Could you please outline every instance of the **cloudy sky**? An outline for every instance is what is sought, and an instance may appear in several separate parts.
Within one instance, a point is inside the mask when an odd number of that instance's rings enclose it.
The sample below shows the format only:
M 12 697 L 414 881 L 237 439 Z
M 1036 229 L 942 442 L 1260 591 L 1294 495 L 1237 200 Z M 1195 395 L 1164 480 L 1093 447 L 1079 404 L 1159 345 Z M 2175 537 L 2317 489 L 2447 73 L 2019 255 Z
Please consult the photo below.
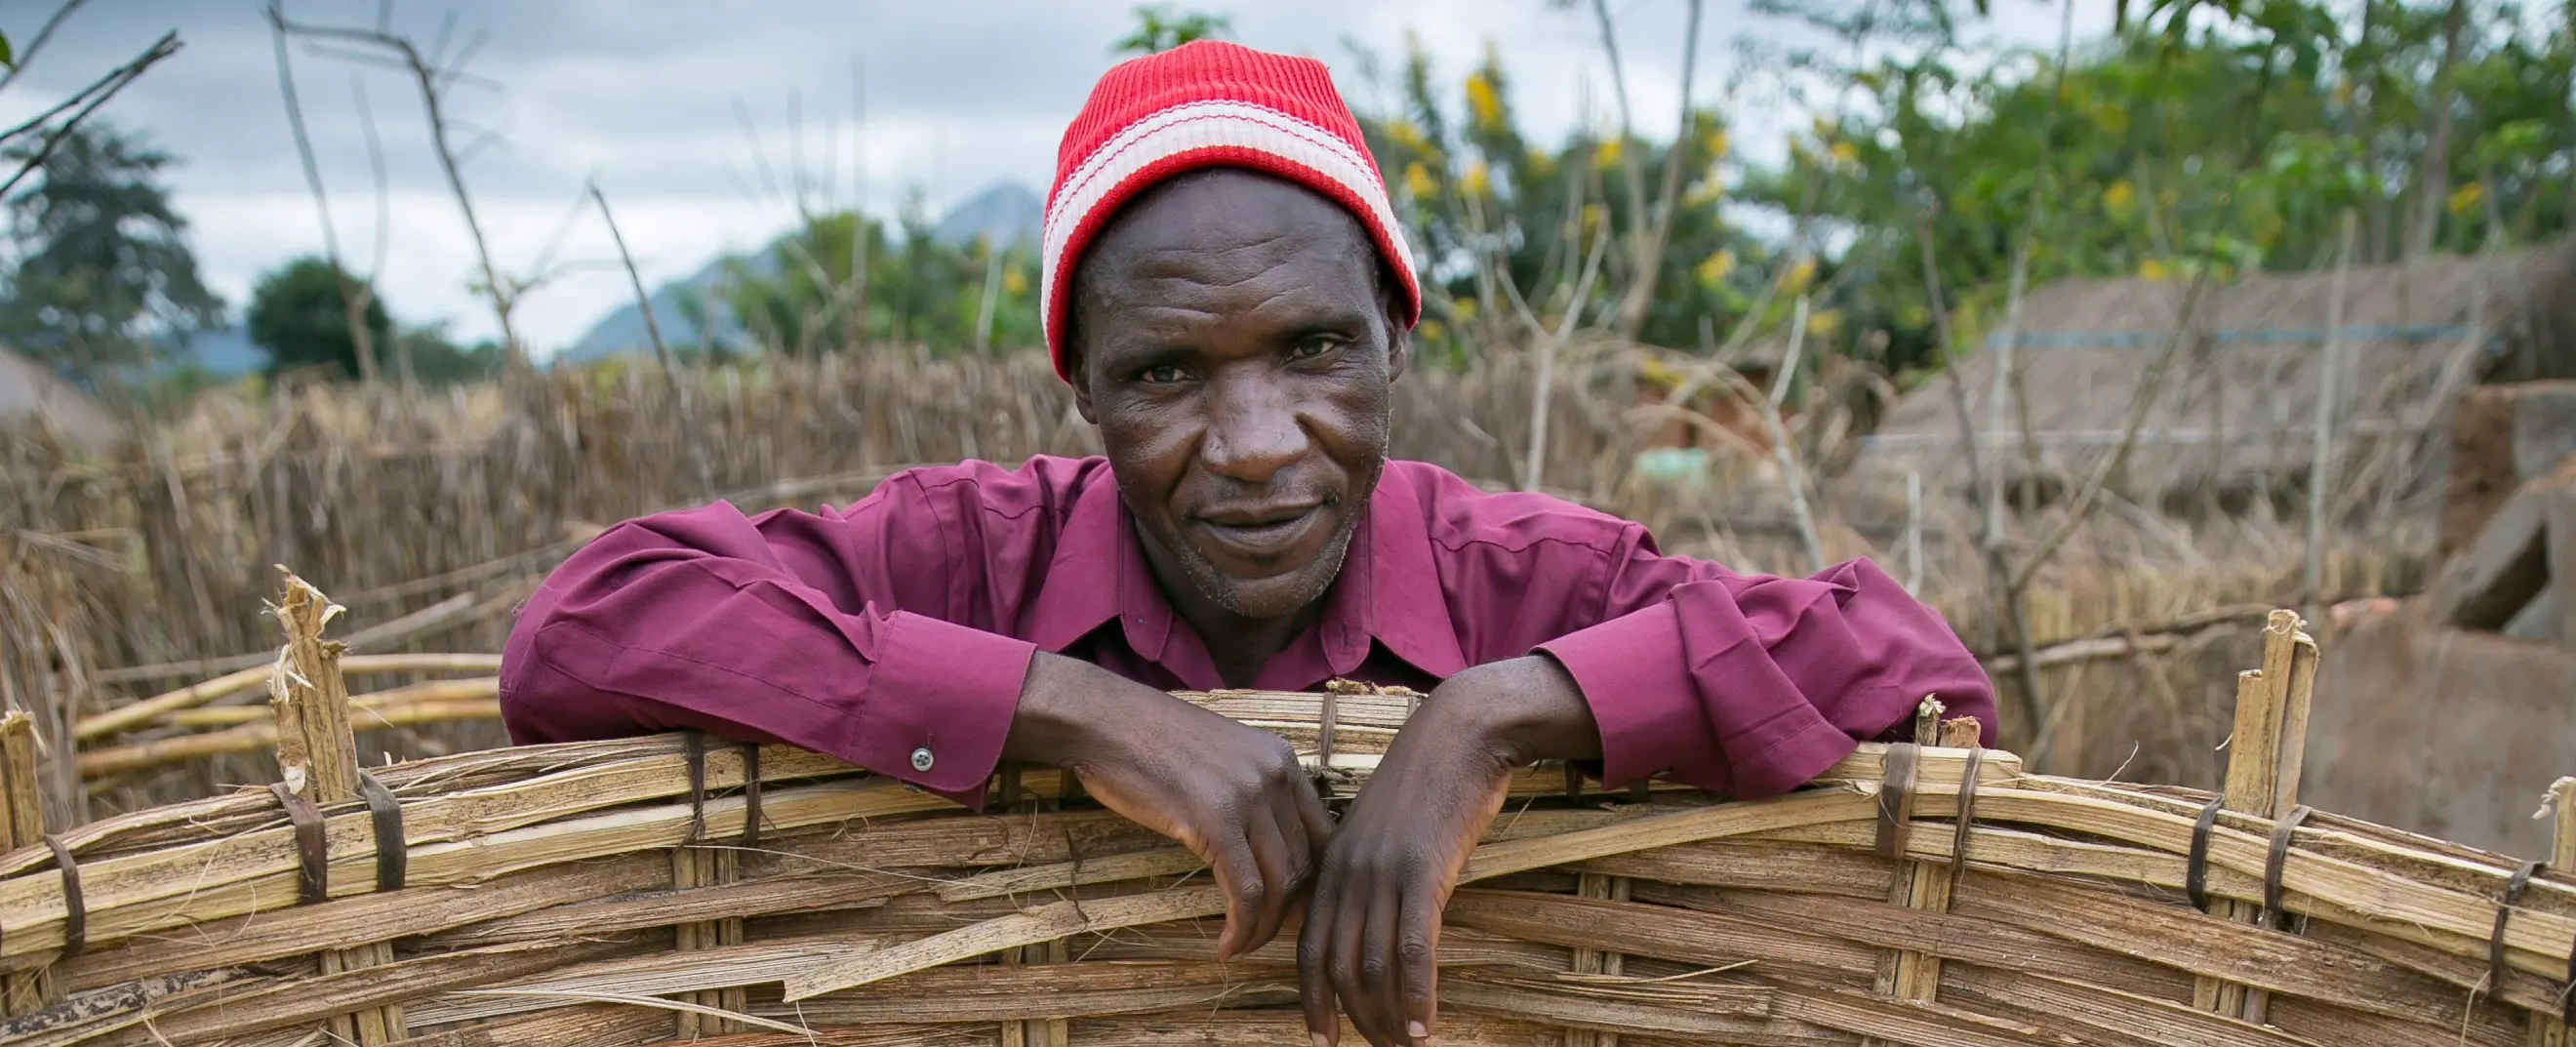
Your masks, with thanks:
M 690 0 L 404 0 L 394 7 L 393 28 L 429 47 L 452 16 L 449 55 L 480 42 L 448 104 L 461 140 L 485 139 L 463 171 L 502 270 L 525 275 L 545 263 L 552 278 L 525 297 L 518 330 L 540 358 L 577 339 L 603 313 L 632 299 L 603 224 L 575 206 L 591 177 L 604 186 L 648 285 L 689 274 L 720 253 L 757 246 L 790 224 L 796 146 L 814 194 L 890 216 L 916 190 L 935 212 L 1005 178 L 1043 193 L 1061 131 L 1134 23 L 1131 0 Z M 322 244 L 320 223 L 296 158 L 261 0 L 89 0 L 0 97 L 0 125 L 38 113 L 175 29 L 185 45 L 100 112 L 180 159 L 168 178 L 209 282 L 238 310 L 259 273 Z M 401 321 L 447 320 L 466 339 L 493 333 L 494 319 L 472 294 L 473 247 L 429 146 L 421 101 L 405 75 L 299 46 L 291 56 L 344 249 L 363 272 L 377 252 L 375 191 L 357 99 L 362 92 L 381 140 L 391 188 L 380 284 Z M 1230 15 L 1239 42 L 1326 59 L 1356 108 L 1375 105 L 1343 42 L 1355 39 L 1393 60 L 1411 31 L 1433 55 L 1451 89 L 1489 40 L 1516 79 L 1511 99 L 1543 141 L 1576 124 L 1587 92 L 1598 115 L 1610 109 L 1606 63 L 1588 5 L 1559 10 L 1547 0 L 1204 0 L 1182 6 Z M 1742 142 L 1759 151 L 1803 117 L 1774 97 L 1730 93 L 1739 41 L 1790 47 L 1804 42 L 1781 22 L 1751 14 L 1744 0 L 1710 0 L 1700 47 L 1702 104 L 1724 104 Z M 1685 5 L 1679 0 L 1610 0 L 1640 122 L 1648 131 L 1668 125 L 1677 106 Z M 2060 8 L 2030 0 L 1999 0 L 1991 34 L 2029 45 L 2054 41 Z M 378 0 L 286 0 L 290 18 L 317 24 L 372 26 Z M 22 49 L 59 0 L 0 0 L 0 28 Z M 2073 0 L 2079 36 L 2107 25 L 2108 0 Z M 864 101 L 864 123 L 852 119 L 854 81 Z

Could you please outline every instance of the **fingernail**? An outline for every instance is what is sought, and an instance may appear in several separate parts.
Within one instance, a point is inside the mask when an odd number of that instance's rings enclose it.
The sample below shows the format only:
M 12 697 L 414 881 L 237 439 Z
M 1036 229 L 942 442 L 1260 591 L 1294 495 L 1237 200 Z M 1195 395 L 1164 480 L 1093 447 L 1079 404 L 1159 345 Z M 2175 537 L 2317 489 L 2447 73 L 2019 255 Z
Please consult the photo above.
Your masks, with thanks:
M 1409 1023 L 1407 1029 L 1409 1036 L 1413 1039 L 1418 1041 L 1428 1039 L 1428 1027 L 1422 1022 L 1417 1020 Z
M 1331 1039 L 1328 1035 L 1319 1032 L 1312 1034 L 1312 1038 L 1314 1047 L 1331 1047 Z

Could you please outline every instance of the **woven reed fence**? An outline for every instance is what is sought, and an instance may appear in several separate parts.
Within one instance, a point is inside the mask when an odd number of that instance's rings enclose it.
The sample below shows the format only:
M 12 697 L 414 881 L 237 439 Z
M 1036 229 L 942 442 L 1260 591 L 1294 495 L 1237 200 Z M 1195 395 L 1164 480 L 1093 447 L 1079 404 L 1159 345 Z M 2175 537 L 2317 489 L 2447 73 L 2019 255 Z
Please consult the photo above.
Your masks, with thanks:
M 33 739 L 23 716 L 0 721 L 0 846 L 0 1042 L 15 1044 L 776 1044 L 1180 1045 L 1302 1042 L 1290 934 L 1233 964 L 1212 959 L 1221 899 L 1188 853 L 1074 795 L 1046 768 L 1007 768 L 982 815 L 802 750 L 729 746 L 689 735 L 467 753 L 358 769 L 341 648 L 322 637 L 337 608 L 292 577 L 272 611 L 287 637 L 265 682 L 281 781 L 45 834 L 29 804 Z M 1445 916 L 1440 1043 L 2012 1046 L 2017 1045 L 2474 1045 L 2567 1047 L 2576 898 L 2576 778 L 2558 783 L 2556 854 L 2533 864 L 2309 810 L 2295 795 L 2319 652 L 2293 613 L 2269 616 L 2259 669 L 2240 674 L 2225 789 L 2218 794 L 2030 775 L 2012 753 L 1933 744 L 1866 745 L 1802 791 L 1743 803 L 1663 784 L 1605 794 L 1552 766 L 1525 769 Z M 1352 689 L 1323 694 L 1216 692 L 1182 697 L 1288 738 L 1335 801 L 1355 795 L 1416 697 Z M 1928 703 L 1916 736 L 1940 742 L 1939 710 Z

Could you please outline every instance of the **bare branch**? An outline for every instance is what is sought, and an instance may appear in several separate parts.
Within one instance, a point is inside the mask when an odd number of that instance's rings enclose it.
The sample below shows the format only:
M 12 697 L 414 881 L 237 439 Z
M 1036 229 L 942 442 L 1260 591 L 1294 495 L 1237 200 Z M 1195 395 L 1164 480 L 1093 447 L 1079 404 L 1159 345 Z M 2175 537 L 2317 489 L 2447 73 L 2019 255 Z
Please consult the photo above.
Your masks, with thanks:
M 1616 43 L 1614 27 L 1606 0 L 1594 0 L 1592 4 L 1611 71 L 1620 117 L 1621 146 L 1624 188 L 1630 210 L 1630 234 L 1635 244 L 1642 245 L 1647 234 L 1643 180 L 1623 66 Z
M 639 307 L 642 311 L 647 333 L 658 360 L 668 369 L 674 365 L 674 359 L 665 341 L 652 307 L 650 297 L 604 194 L 594 180 L 589 187 L 589 192 L 611 234 L 613 242 L 628 276 Z
M 1702 0 L 1691 0 L 1683 47 L 1680 112 L 1672 145 L 1668 148 L 1650 231 L 1635 245 L 1635 268 L 1617 319 L 1619 335 L 1634 339 L 1653 303 L 1663 257 L 1677 213 L 1675 206 L 1691 143 L 1692 95 L 1703 6 Z
M 360 286 L 347 272 L 325 186 L 300 107 L 300 98 L 293 79 L 286 24 L 280 0 L 269 0 L 262 12 L 272 31 L 273 50 L 281 96 L 303 171 L 315 205 L 328 260 L 344 306 L 345 318 L 363 384 L 374 385 L 380 378 L 372 331 L 364 320 L 373 295 L 372 288 Z
M 769 199 L 775 199 L 778 194 L 777 181 L 747 106 L 738 94 L 732 101 L 733 110 L 751 151 L 763 190 Z
M 4 196 L 29 174 L 42 166 L 59 143 L 71 134 L 93 113 L 153 65 L 177 52 L 182 46 L 175 31 L 165 34 L 137 58 L 113 71 L 71 99 L 29 122 L 0 136 L 2 142 L 34 130 L 82 99 L 88 101 L 44 138 L 43 142 L 5 183 L 0 183 L 0 196 Z
M 371 284 L 381 275 L 389 248 L 390 234 L 389 177 L 371 108 L 360 78 L 353 73 L 351 80 L 354 98 L 368 152 L 376 196 L 376 226 L 373 255 L 366 279 Z M 393 0 L 385 0 L 388 10 Z
M 5 89 L 27 66 L 49 41 L 54 33 L 86 0 L 66 0 L 16 55 L 14 67 L 0 72 L 0 89 Z
M 536 280 L 515 284 L 502 276 L 492 257 L 488 241 L 473 206 L 451 138 L 451 125 L 445 110 L 445 93 L 440 70 L 428 60 L 408 38 L 382 31 L 283 22 L 284 32 L 309 39 L 346 41 L 363 49 L 373 49 L 397 59 L 414 81 L 430 125 L 432 145 L 474 243 L 487 297 L 493 304 L 506 356 L 514 362 L 523 361 L 525 349 L 516 335 L 512 314 L 516 295 Z M 442 32 L 441 50 L 455 20 L 452 11 Z
M 1555 332 L 1539 339 L 1536 349 L 1538 360 L 1535 370 L 1529 455 L 1525 462 L 1524 490 L 1539 491 L 1544 483 L 1546 440 L 1557 352 L 1578 324 L 1603 255 L 1612 236 L 1611 223 L 1605 219 L 1595 237 L 1582 273 L 1573 285 L 1572 296 Z

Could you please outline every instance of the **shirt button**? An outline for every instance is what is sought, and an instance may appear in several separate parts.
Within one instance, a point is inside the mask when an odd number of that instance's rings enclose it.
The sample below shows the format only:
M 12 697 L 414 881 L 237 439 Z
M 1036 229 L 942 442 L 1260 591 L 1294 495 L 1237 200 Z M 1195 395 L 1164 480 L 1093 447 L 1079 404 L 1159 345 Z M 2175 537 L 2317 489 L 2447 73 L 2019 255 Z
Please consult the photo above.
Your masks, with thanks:
M 931 770 L 934 764 L 934 757 L 930 749 L 924 747 L 915 749 L 911 754 L 910 762 L 913 769 L 917 772 L 927 772 Z

